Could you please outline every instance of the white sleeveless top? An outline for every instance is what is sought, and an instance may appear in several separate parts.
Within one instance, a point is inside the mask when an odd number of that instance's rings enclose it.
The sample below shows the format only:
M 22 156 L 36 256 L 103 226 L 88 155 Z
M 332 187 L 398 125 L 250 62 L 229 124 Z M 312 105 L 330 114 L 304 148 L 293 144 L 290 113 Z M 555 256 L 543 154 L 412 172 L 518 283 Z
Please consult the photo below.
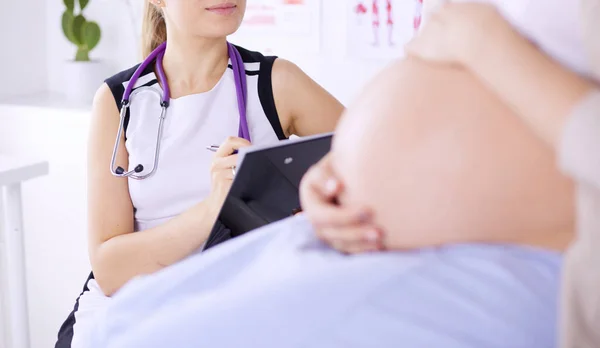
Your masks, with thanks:
M 142 231 L 159 225 L 187 210 L 207 197 L 211 188 L 210 164 L 214 154 L 205 148 L 210 145 L 219 145 L 229 136 L 238 136 L 239 115 L 233 71 L 230 64 L 216 85 L 210 91 L 172 99 L 165 118 L 157 170 L 152 176 L 143 180 L 128 179 L 130 194 L 135 211 L 135 231 Z M 141 163 L 144 167 L 142 174 L 149 173 L 153 165 L 161 109 L 159 95 L 149 89 L 154 89 L 162 95 L 162 90 L 151 67 L 135 83 L 134 91 L 139 90 L 132 98 L 126 130 L 126 146 L 129 157 L 129 171 Z M 247 118 L 252 143 L 256 145 L 275 142 L 284 137 L 274 105 L 271 83 L 271 73 L 274 57 L 264 57 L 260 53 L 248 51 L 238 47 L 244 63 L 248 85 Z M 120 99 L 135 69 L 131 69 L 112 78 L 107 81 L 120 105 Z

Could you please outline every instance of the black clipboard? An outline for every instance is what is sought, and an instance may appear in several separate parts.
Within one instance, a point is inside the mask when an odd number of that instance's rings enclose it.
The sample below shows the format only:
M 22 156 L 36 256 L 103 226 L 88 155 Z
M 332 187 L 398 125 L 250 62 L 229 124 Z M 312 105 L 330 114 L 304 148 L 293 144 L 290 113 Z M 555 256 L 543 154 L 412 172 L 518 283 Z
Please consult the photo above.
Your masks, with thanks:
M 291 216 L 300 209 L 299 186 L 302 178 L 309 168 L 320 160 L 330 151 L 333 133 L 327 133 L 291 140 L 285 140 L 271 146 L 253 147 L 239 150 L 240 158 L 235 178 L 214 226 L 204 247 L 205 250 L 255 229 Z

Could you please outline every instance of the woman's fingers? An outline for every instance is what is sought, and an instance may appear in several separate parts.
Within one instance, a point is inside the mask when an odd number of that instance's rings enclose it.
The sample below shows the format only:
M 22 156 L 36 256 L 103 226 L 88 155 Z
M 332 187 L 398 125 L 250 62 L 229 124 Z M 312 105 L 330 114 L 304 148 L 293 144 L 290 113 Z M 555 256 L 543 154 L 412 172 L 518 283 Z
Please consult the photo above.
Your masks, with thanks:
M 301 183 L 301 188 L 303 187 L 307 189 L 311 188 L 321 192 L 327 196 L 332 198 L 341 191 L 341 185 L 334 175 L 330 165 L 330 156 L 329 154 L 315 165 L 310 168 L 304 176 Z
M 308 179 L 307 184 L 313 191 L 318 193 L 322 196 L 331 199 L 337 196 L 342 190 L 342 184 L 325 168 L 315 168 L 311 175 Z
M 337 180 L 331 166 L 330 156 L 327 156 L 309 170 L 302 181 L 300 189 L 301 204 L 308 218 L 315 227 L 318 237 L 338 251 L 350 254 L 382 250 L 383 232 L 369 224 L 370 215 L 368 210 L 360 207 L 345 205 L 341 205 L 336 201 L 344 189 L 341 182 Z
M 333 242 L 328 243 L 332 248 L 340 252 L 347 254 L 355 254 L 380 251 L 384 249 L 380 243 L 355 242 L 354 242 L 333 241 Z
M 333 228 L 329 227 L 318 229 L 317 234 L 320 238 L 330 242 L 355 243 L 362 243 L 373 244 L 380 243 L 383 237 L 383 233 L 378 229 L 369 225 L 361 224 L 363 225 L 355 225 L 342 228 Z
M 347 246 L 346 245 L 344 250 L 339 250 L 342 252 L 349 254 L 358 254 L 363 253 L 374 252 L 382 250 L 382 248 L 377 245 L 370 245 L 362 243 L 359 244 L 352 244 Z
M 324 202 L 318 198 L 311 208 L 304 208 L 311 221 L 316 227 L 342 227 L 351 225 L 364 223 L 368 221 L 370 216 L 367 210 L 356 207 L 347 207 L 341 208 L 339 206 L 329 202 Z M 307 202 L 311 202 L 310 198 Z
M 300 193 L 302 206 L 312 223 L 318 226 L 326 226 L 331 227 L 340 226 L 344 226 L 365 221 L 369 218 L 367 210 L 356 207 L 345 207 L 342 209 L 333 200 L 338 196 L 342 189 L 341 183 L 331 176 L 325 174 L 325 171 L 316 168 L 304 178 L 301 187 Z

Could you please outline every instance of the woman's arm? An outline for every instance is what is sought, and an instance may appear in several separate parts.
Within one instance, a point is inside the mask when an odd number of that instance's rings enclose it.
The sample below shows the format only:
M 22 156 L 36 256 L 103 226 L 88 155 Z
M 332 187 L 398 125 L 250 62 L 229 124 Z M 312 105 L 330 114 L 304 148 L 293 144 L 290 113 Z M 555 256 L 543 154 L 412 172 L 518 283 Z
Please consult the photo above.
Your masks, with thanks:
M 547 56 L 526 40 L 513 31 L 501 31 L 496 37 L 492 37 L 484 43 L 485 47 L 480 50 L 481 55 L 468 57 L 467 64 L 480 79 L 519 115 L 526 121 L 539 136 L 553 146 L 558 147 L 564 125 L 572 111 L 594 87 L 591 83 L 563 67 Z
M 539 136 L 550 144 L 556 146 L 563 126 L 572 109 L 594 88 L 589 82 L 561 66 L 543 53 L 511 27 L 492 5 L 477 3 L 451 3 L 442 6 L 440 10 L 431 14 L 421 33 L 406 47 L 408 53 L 430 61 L 436 61 L 444 63 L 456 63 L 469 69 L 474 73 L 504 102 L 526 121 Z
M 127 179 L 114 177 L 108 170 L 119 123 L 119 113 L 108 85 L 103 85 L 98 91 L 94 101 L 89 141 L 88 166 L 88 224 L 90 260 L 96 280 L 106 295 L 110 296 L 134 276 L 155 272 L 184 258 L 200 247 L 204 243 L 217 216 L 223 199 L 231 182 L 230 171 L 224 169 L 230 167 L 232 159 L 224 156 L 213 170 L 213 190 L 210 198 L 193 207 L 186 212 L 162 225 L 151 229 L 134 233 L 133 205 L 130 198 Z M 122 168 L 127 168 L 128 158 L 123 138 L 118 151 L 117 162 Z M 221 175 L 221 179 L 216 180 L 215 175 Z
M 338 121 L 345 107 L 334 97 L 302 71 L 298 66 L 284 59 L 276 59 L 273 66 L 272 79 L 273 90 L 276 107 L 283 126 L 286 128 L 288 134 L 295 134 L 299 136 L 303 136 L 334 131 Z
M 488 48 L 480 50 L 485 53 L 477 59 L 472 56 L 469 66 L 486 84 L 491 89 L 523 119 L 539 137 L 555 148 L 561 169 L 579 182 L 587 182 L 600 189 L 600 149 L 600 93 L 593 84 L 561 66 L 546 56 L 523 38 L 506 33 L 506 37 L 491 38 Z

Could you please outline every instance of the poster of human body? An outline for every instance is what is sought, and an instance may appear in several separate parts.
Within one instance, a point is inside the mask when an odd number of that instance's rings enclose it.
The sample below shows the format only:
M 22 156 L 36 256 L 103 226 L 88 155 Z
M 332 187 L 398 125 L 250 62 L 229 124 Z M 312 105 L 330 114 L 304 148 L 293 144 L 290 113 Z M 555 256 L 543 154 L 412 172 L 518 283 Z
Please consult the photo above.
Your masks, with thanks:
M 348 33 L 347 37 L 349 54 L 354 57 L 378 59 L 389 59 L 403 56 L 403 46 L 412 38 L 419 23 L 422 0 L 348 0 L 349 4 Z
M 320 48 L 320 20 L 321 4 L 320 0 L 249 0 L 243 22 L 238 32 L 230 37 L 232 42 L 241 44 L 251 49 L 267 53 L 276 53 L 284 47 L 294 50 L 305 52 L 317 53 Z M 295 44 L 290 45 L 290 41 Z

